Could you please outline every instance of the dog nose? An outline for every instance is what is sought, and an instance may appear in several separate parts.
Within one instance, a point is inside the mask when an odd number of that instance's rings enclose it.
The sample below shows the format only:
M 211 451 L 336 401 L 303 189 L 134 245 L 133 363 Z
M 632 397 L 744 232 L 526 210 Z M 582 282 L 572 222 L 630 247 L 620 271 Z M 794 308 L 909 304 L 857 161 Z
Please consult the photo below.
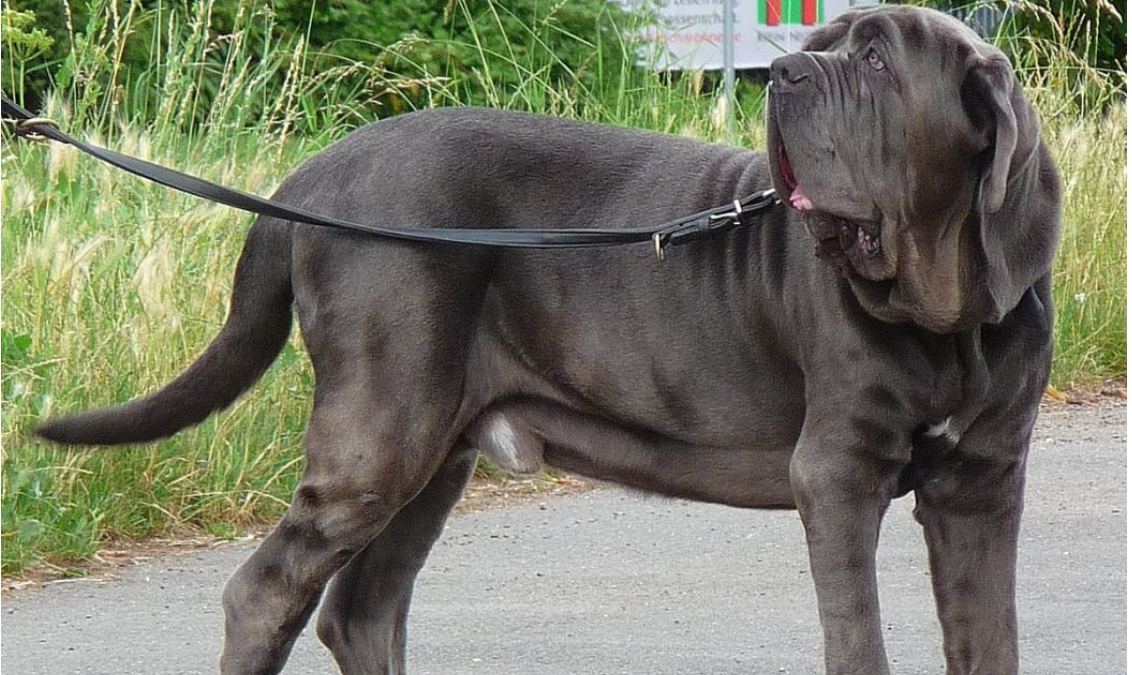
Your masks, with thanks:
M 808 86 L 813 79 L 813 67 L 811 59 L 803 58 L 801 54 L 791 54 L 774 59 L 770 66 L 770 81 L 776 92 L 781 93 L 802 88 Z

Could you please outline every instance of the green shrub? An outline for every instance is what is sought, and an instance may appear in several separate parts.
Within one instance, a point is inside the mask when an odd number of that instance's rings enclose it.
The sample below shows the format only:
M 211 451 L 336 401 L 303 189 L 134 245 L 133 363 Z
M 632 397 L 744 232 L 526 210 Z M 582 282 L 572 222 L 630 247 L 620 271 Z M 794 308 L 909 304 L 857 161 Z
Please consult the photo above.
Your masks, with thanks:
M 1006 34 L 1060 45 L 1064 51 L 1073 55 L 1083 68 L 1099 71 L 1108 75 L 1127 72 L 1127 25 L 1123 9 L 1106 0 L 1012 0 L 1006 28 Z M 1048 60 L 1044 65 L 1052 65 Z
M 504 3 L 451 0 L 445 5 L 430 0 L 372 3 L 355 0 L 278 0 L 268 3 L 245 0 L 209 0 L 162 2 L 155 0 L 106 0 L 39 2 L 12 0 L 4 22 L 15 27 L 8 39 L 4 87 L 33 108 L 41 108 L 51 90 L 66 94 L 78 114 L 104 118 L 105 108 L 94 110 L 85 104 L 95 100 L 128 104 L 133 121 L 145 123 L 158 119 L 170 79 L 184 75 L 178 55 L 189 54 L 203 67 L 193 70 L 193 95 L 179 121 L 199 127 L 217 101 L 231 95 L 224 89 L 236 85 L 225 76 L 236 62 L 270 75 L 259 85 L 268 90 L 283 90 L 300 70 L 308 77 L 333 72 L 338 91 L 353 101 L 354 115 L 369 119 L 419 107 L 448 103 L 502 105 L 532 79 L 587 88 L 603 86 L 602 79 L 620 71 L 634 56 L 622 39 L 632 22 L 617 4 L 601 0 L 520 0 Z M 326 120 L 306 114 L 297 121 L 304 131 Z M 184 36 L 192 36 L 199 44 L 176 44 Z
M 984 24 L 978 27 L 993 34 L 986 35 L 1010 55 L 1019 69 L 1054 70 L 1061 77 L 1071 79 L 1072 101 L 1081 111 L 1127 97 L 1127 27 L 1124 9 L 1104 0 L 912 0 L 917 3 L 947 11 L 968 21 L 981 17 Z

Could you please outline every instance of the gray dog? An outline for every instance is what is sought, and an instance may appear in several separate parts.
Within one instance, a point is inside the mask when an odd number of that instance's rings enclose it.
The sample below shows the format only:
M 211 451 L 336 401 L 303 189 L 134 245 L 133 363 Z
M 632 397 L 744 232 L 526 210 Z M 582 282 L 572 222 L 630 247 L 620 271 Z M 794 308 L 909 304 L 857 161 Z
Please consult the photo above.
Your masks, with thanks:
M 507 112 L 455 108 L 400 116 L 359 130 L 307 162 L 275 194 L 278 200 L 341 219 L 409 227 L 593 227 L 660 223 L 773 186 L 785 204 L 768 210 L 758 225 L 677 249 L 661 264 L 648 245 L 550 252 L 407 243 L 261 217 L 251 230 L 236 272 L 229 317 L 218 337 L 182 376 L 151 396 L 117 407 L 47 422 L 38 433 L 65 444 L 115 444 L 163 438 L 228 405 L 258 379 L 284 345 L 296 309 L 318 382 L 305 442 L 307 468 L 286 516 L 225 587 L 224 674 L 276 673 L 321 596 L 318 633 L 346 673 L 403 673 L 406 619 L 415 578 L 481 452 L 506 469 L 525 473 L 546 465 L 656 493 L 750 508 L 797 508 L 805 526 L 830 675 L 887 673 L 874 562 L 880 521 L 892 499 L 915 491 L 917 518 L 925 532 L 949 675 L 1016 674 L 1015 559 L 1030 431 L 1049 372 L 1052 316 L 1050 272 L 1059 230 L 1060 182 L 1035 120 L 1005 57 L 955 20 L 921 8 L 881 7 L 847 13 L 811 35 L 802 52 L 775 60 L 767 109 L 768 154 L 631 130 Z

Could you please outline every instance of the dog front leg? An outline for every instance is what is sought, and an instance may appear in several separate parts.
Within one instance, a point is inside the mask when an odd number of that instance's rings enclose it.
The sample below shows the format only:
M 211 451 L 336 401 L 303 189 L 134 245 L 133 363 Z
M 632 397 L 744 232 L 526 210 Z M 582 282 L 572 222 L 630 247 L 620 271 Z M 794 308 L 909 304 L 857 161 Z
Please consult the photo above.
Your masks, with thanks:
M 805 530 L 823 632 L 827 675 L 888 675 L 889 669 L 881 631 L 875 560 L 879 529 L 883 515 L 889 505 L 901 464 L 883 459 L 872 444 L 850 431 L 832 428 L 818 429 L 808 419 L 791 462 L 791 483 Z M 847 445 L 846 441 L 855 438 L 861 443 Z M 854 428 L 870 427 L 854 424 Z
M 937 467 L 917 489 L 915 515 L 924 530 L 939 618 L 942 626 L 948 675 L 1016 675 L 1019 665 L 1015 591 L 1016 554 L 1022 509 L 1025 459 L 1028 440 L 1013 449 L 981 442 L 976 433 L 969 433 L 943 465 Z M 999 455 L 997 459 L 988 459 L 987 450 Z

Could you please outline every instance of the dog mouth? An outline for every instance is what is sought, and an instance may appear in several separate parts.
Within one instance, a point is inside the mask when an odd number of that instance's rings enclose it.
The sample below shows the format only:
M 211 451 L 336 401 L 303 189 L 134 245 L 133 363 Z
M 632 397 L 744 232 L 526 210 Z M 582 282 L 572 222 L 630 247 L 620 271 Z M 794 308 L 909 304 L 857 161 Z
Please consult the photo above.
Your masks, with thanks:
M 800 184 L 784 143 L 778 137 L 774 153 L 776 174 L 780 182 L 780 194 L 785 195 L 784 201 L 801 214 L 811 234 L 817 241 L 817 256 L 829 259 L 848 271 L 856 272 L 867 278 L 872 278 L 874 265 L 868 261 L 881 257 L 881 223 L 849 219 L 818 209 Z
M 779 172 L 784 182 L 786 190 L 789 194 L 786 200 L 793 208 L 801 212 L 814 210 L 814 204 L 802 189 L 795 175 L 793 167 L 786 152 L 785 145 L 780 142 L 777 148 L 777 158 Z
M 805 213 L 804 218 L 807 228 L 817 241 L 816 253 L 820 257 L 830 259 L 834 262 L 856 263 L 851 270 L 872 279 L 871 262 L 881 257 L 880 223 L 849 220 L 824 213 Z

